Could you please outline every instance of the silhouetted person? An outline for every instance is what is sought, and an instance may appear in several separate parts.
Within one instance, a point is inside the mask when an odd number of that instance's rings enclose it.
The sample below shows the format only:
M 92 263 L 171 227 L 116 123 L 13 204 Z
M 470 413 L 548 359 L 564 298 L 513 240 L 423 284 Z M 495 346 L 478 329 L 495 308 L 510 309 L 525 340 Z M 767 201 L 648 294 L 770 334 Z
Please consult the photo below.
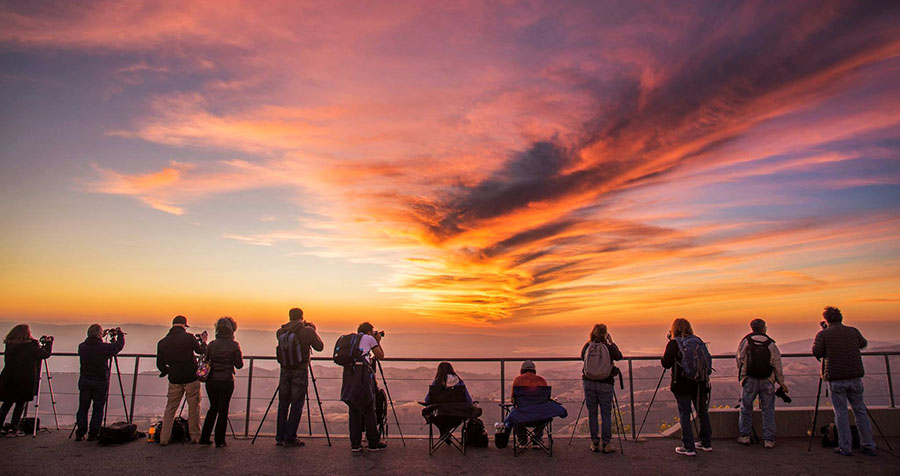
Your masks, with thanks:
M 583 347 L 581 351 L 581 358 L 583 362 L 582 379 L 591 437 L 591 452 L 615 453 L 615 449 L 609 446 L 612 436 L 611 431 L 615 376 L 619 373 L 613 362 L 623 359 L 622 354 L 612 339 L 605 324 L 596 324 L 590 334 L 590 339 Z M 598 405 L 602 418 L 602 432 L 598 432 Z
M 696 456 L 696 449 L 711 451 L 711 427 L 708 411 L 711 390 L 708 372 L 711 364 L 705 343 L 694 335 L 691 324 L 685 319 L 679 318 L 674 320 L 667 336 L 668 340 L 661 363 L 664 368 L 672 369 L 670 388 L 676 399 L 682 433 L 682 446 L 675 448 L 676 453 L 687 456 Z M 691 420 L 692 404 L 696 410 L 700 425 L 700 445 L 695 444 Z M 691 376 L 686 370 L 692 370 Z M 692 373 L 698 369 L 700 373 Z
M 368 322 L 363 322 L 358 327 L 357 333 L 359 334 L 358 345 L 360 358 L 352 364 L 343 366 L 341 398 L 348 406 L 349 416 L 349 428 L 351 447 L 351 452 L 362 452 L 362 433 L 365 429 L 368 445 L 368 451 L 384 451 L 388 446 L 381 441 L 376 422 L 375 401 L 375 388 L 374 359 L 384 359 L 383 349 L 380 344 L 384 332 L 375 332 L 373 325 Z
M 189 414 L 188 423 L 191 442 L 198 442 L 200 437 L 200 384 L 196 375 L 198 364 L 195 354 L 205 354 L 207 336 L 205 332 L 198 338 L 186 332 L 187 324 L 186 317 L 179 315 L 174 318 L 172 326 L 166 337 L 159 341 L 157 351 L 157 367 L 161 373 L 160 377 L 168 376 L 167 401 L 160 438 L 160 445 L 164 446 L 168 444 L 171 438 L 173 423 L 183 395 L 187 402 Z
M 529 388 L 544 387 L 548 386 L 547 381 L 541 376 L 537 374 L 535 363 L 530 360 L 525 360 L 520 369 L 520 374 L 514 380 L 512 384 L 512 389 L 510 393 L 512 402 L 515 403 L 514 391 L 515 387 L 525 387 Z M 521 446 L 528 447 L 527 432 L 523 426 L 516 426 L 516 436 Z M 546 424 L 539 424 L 534 427 L 534 438 L 538 440 L 542 440 L 543 431 Z
M 38 377 L 41 360 L 49 358 L 52 352 L 52 337 L 41 343 L 31 336 L 30 329 L 27 324 L 20 324 L 11 329 L 4 340 L 5 346 L 4 359 L 5 365 L 0 377 L 0 400 L 4 401 L 0 409 L 0 425 L 4 433 L 11 433 L 17 435 L 23 434 L 20 429 L 20 422 L 22 414 L 27 403 L 33 400 L 38 390 Z M 6 416 L 15 404 L 10 425 L 4 426 Z
M 763 431 L 764 447 L 770 449 L 775 447 L 776 424 L 775 419 L 775 386 L 776 382 L 787 393 L 788 389 L 785 383 L 780 352 L 774 341 L 766 334 L 767 328 L 765 321 L 761 319 L 755 319 L 749 323 L 752 331 L 740 341 L 736 356 L 739 381 L 742 387 L 741 410 L 739 418 L 739 433 L 738 442 L 746 445 L 751 443 L 750 436 L 752 429 L 753 401 L 758 398 L 763 420 Z
M 210 437 L 215 425 L 215 444 L 216 448 L 227 446 L 225 440 L 228 418 L 229 405 L 234 391 L 234 380 L 235 370 L 243 367 L 242 353 L 239 343 L 233 338 L 237 325 L 233 318 L 226 316 L 217 321 L 215 329 L 215 339 L 207 345 L 206 358 L 210 364 L 210 371 L 207 377 L 206 388 L 209 401 L 209 408 L 204 422 L 200 439 L 200 444 L 208 445 L 212 443 Z
M 110 368 L 110 359 L 121 351 L 125 344 L 124 334 L 113 329 L 111 343 L 103 342 L 104 329 L 98 324 L 92 324 L 87 331 L 87 338 L 77 347 L 80 360 L 80 375 L 78 384 L 79 394 L 79 405 L 76 417 L 76 424 L 75 441 L 81 441 L 87 432 L 89 442 L 98 439 L 101 424 L 109 390 Z M 88 410 L 93 407 L 89 427 L 87 418 Z
M 852 441 L 847 409 L 848 401 L 853 410 L 863 453 L 875 456 L 875 444 L 863 396 L 863 383 L 864 369 L 860 349 L 867 347 L 867 341 L 856 328 L 843 325 L 841 311 L 834 307 L 826 307 L 823 313 L 825 321 L 821 323 L 824 329 L 817 333 L 812 349 L 813 355 L 819 359 L 825 359 L 823 365 L 823 378 L 829 385 L 839 440 L 839 447 L 834 449 L 836 453 L 847 456 L 852 456 Z
M 276 445 L 288 447 L 304 446 L 303 442 L 298 439 L 297 432 L 303 411 L 303 406 L 307 393 L 311 348 L 317 351 L 324 350 L 324 344 L 318 335 L 315 324 L 303 320 L 303 311 L 297 307 L 289 311 L 289 321 L 276 331 L 278 342 L 276 357 L 281 366 L 278 387 L 279 399 L 276 423 Z

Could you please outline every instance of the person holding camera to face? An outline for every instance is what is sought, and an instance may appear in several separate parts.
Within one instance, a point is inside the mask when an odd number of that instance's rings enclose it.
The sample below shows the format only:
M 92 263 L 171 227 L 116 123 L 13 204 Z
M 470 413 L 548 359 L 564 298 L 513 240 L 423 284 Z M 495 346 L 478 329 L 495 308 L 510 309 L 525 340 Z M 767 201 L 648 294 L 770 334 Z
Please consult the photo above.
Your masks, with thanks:
M 867 341 L 856 328 L 843 325 L 841 311 L 837 308 L 829 306 L 823 312 L 824 321 L 819 324 L 823 329 L 816 334 L 811 353 L 818 359 L 824 359 L 822 367 L 822 377 L 827 383 L 830 389 L 838 435 L 839 445 L 834 451 L 840 455 L 851 456 L 852 439 L 848 417 L 848 401 L 853 410 L 863 453 L 875 457 L 875 444 L 863 397 L 864 390 L 862 380 L 864 369 L 860 350 L 867 346 Z
M 609 444 L 611 440 L 612 409 L 615 377 L 620 371 L 613 365 L 613 361 L 621 360 L 623 355 L 612 339 L 605 324 L 596 324 L 590 334 L 590 339 L 583 347 L 581 351 L 581 359 L 583 363 L 583 384 L 585 404 L 587 408 L 591 442 L 590 450 L 594 452 L 613 453 L 616 451 Z M 598 405 L 602 419 L 602 431 L 598 433 Z
M 5 347 L 4 358 L 4 367 L 0 376 L 0 401 L 4 402 L 0 408 L 0 433 L 5 434 L 9 433 L 18 436 L 24 435 L 19 426 L 22 414 L 28 402 L 32 401 L 38 392 L 38 378 L 41 361 L 50 357 L 52 352 L 53 336 L 42 336 L 39 340 L 33 339 L 28 324 L 19 324 L 11 329 L 4 340 Z M 9 427 L 4 425 L 6 417 L 13 405 L 15 405 Z
M 369 452 L 384 451 L 388 446 L 381 442 L 376 420 L 375 399 L 376 386 L 374 369 L 375 359 L 384 359 L 384 353 L 380 343 L 385 334 L 383 331 L 375 331 L 373 325 L 368 322 L 363 322 L 358 326 L 356 338 L 357 348 L 352 350 L 353 362 L 344 366 L 342 381 L 341 400 L 347 404 L 349 409 L 349 430 L 351 446 L 351 452 L 362 452 L 362 434 L 365 429 L 368 448 Z
M 303 311 L 299 308 L 294 308 L 289 311 L 289 322 L 281 326 L 276 332 L 278 343 L 276 350 L 276 358 L 280 365 L 279 385 L 278 389 L 279 399 L 276 423 L 276 446 L 298 447 L 306 445 L 297 438 L 297 432 L 302 415 L 304 402 L 308 389 L 308 380 L 311 350 L 322 351 L 325 345 L 317 333 L 315 324 L 304 320 Z
M 200 422 L 200 384 L 196 375 L 198 364 L 195 354 L 200 355 L 206 353 L 208 333 L 204 331 L 202 334 L 192 335 L 187 332 L 188 325 L 185 316 L 179 315 L 172 320 L 172 327 L 166 336 L 157 345 L 157 367 L 160 372 L 160 377 L 168 376 L 167 400 L 160 437 L 160 445 L 165 447 L 170 441 L 175 417 L 183 395 L 187 402 L 189 414 L 188 423 L 191 442 L 195 443 L 199 441 L 201 435 Z
M 79 395 L 79 405 L 76 418 L 75 442 L 82 441 L 87 433 L 87 441 L 94 441 L 98 439 L 105 406 L 109 389 L 110 369 L 110 360 L 124 348 L 125 342 L 124 333 L 118 328 L 104 330 L 99 324 L 93 324 L 87 328 L 87 337 L 78 347 L 78 353 L 80 361 L 80 375 L 78 383 Z M 89 427 L 87 418 L 88 410 L 93 407 Z M 103 336 L 109 336 L 110 342 L 103 342 Z
M 739 436 L 737 442 L 748 446 L 751 442 L 751 437 L 754 400 L 758 398 L 763 420 L 763 433 L 764 447 L 770 449 L 775 447 L 775 435 L 776 431 L 775 412 L 776 382 L 784 395 L 789 391 L 785 383 L 780 352 L 774 341 L 766 334 L 767 328 L 765 321 L 761 319 L 755 319 L 749 323 L 752 331 L 740 341 L 736 356 L 739 380 L 742 386 L 741 410 L 739 418 Z

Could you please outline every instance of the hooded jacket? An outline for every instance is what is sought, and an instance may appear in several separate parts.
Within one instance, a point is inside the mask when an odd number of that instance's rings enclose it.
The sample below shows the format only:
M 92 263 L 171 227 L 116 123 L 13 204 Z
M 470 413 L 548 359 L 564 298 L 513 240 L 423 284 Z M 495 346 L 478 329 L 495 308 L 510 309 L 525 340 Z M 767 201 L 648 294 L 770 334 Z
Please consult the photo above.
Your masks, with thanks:
M 310 357 L 310 347 L 320 353 L 324 348 L 324 344 L 314 328 L 310 326 L 303 320 L 293 320 L 281 326 L 276 332 L 276 337 L 280 338 L 284 333 L 293 332 L 297 335 L 299 342 L 300 353 L 303 365 L 308 365 Z
M 209 343 L 206 353 L 206 357 L 210 364 L 211 369 L 207 380 L 222 381 L 234 381 L 235 369 L 239 369 L 243 367 L 242 351 L 238 342 L 234 340 L 234 333 L 225 329 L 218 329 L 215 340 Z

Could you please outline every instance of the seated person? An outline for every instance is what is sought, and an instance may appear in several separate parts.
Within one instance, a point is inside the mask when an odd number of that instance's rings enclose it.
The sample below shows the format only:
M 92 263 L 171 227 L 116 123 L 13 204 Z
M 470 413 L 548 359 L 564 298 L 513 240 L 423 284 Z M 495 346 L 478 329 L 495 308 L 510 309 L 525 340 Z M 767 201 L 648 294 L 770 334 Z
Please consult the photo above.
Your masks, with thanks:
M 520 371 L 520 375 L 515 378 L 512 385 L 514 390 L 509 393 L 512 395 L 512 403 L 515 404 L 514 391 L 515 387 L 524 387 L 531 388 L 544 387 L 548 386 L 547 381 L 541 376 L 536 374 L 536 367 L 534 362 L 530 360 L 526 360 L 522 365 Z M 526 446 L 528 442 L 524 428 L 518 427 L 516 434 L 520 445 Z M 535 426 L 534 436 L 539 440 L 543 437 L 544 424 Z
M 455 372 L 452 366 L 449 362 L 444 361 L 438 365 L 435 377 L 431 385 L 436 386 L 441 386 L 445 388 L 462 387 L 465 389 L 465 394 L 467 402 L 471 405 L 473 405 L 473 401 L 463 381 Z M 425 398 L 425 403 L 430 405 L 430 391 Z
M 423 411 L 423 416 L 438 427 L 442 434 L 453 430 L 462 418 L 477 417 L 480 413 L 480 409 L 476 407 L 463 381 L 455 372 L 451 364 L 447 361 L 439 363 L 435 377 L 424 400 L 426 407 Z M 432 394 L 440 389 L 457 389 L 461 389 L 465 400 L 441 401 L 436 401 Z

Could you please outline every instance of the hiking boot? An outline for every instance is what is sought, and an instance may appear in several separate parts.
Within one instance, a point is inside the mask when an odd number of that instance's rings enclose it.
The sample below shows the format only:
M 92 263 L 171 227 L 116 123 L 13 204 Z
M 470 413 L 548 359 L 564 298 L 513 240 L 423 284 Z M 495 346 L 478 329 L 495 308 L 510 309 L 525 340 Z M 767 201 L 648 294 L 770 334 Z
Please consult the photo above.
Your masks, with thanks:
M 868 456 L 873 456 L 871 457 L 877 456 L 876 452 L 875 451 L 873 448 L 863 448 L 862 451 L 862 453 Z
M 699 450 L 706 452 L 712 452 L 713 450 L 712 446 L 711 445 L 707 446 L 701 443 L 696 443 L 695 446 L 696 449 Z
M 765 440 L 764 443 L 764 448 L 768 449 L 772 449 L 775 448 L 775 441 L 773 440 Z
M 593 452 L 599 452 L 600 450 L 600 444 L 597 442 L 591 442 L 590 449 Z
M 360 453 L 363 451 L 362 446 L 352 446 L 351 448 L 351 452 L 354 453 Z
M 617 451 L 608 443 L 606 443 L 602 445 L 602 453 L 607 454 L 615 453 Z
M 836 447 L 835 449 L 834 447 L 834 452 L 842 456 L 852 456 L 852 452 L 850 451 L 845 451 L 838 447 Z
M 675 450 L 676 453 L 681 455 L 688 456 L 696 456 L 696 452 L 683 447 L 676 447 Z
M 737 442 L 740 444 L 744 445 L 748 445 L 751 443 L 749 435 L 742 435 L 737 438 Z
M 376 452 L 383 451 L 387 449 L 387 445 L 384 443 L 379 443 L 375 445 L 369 445 L 366 449 L 370 452 Z

